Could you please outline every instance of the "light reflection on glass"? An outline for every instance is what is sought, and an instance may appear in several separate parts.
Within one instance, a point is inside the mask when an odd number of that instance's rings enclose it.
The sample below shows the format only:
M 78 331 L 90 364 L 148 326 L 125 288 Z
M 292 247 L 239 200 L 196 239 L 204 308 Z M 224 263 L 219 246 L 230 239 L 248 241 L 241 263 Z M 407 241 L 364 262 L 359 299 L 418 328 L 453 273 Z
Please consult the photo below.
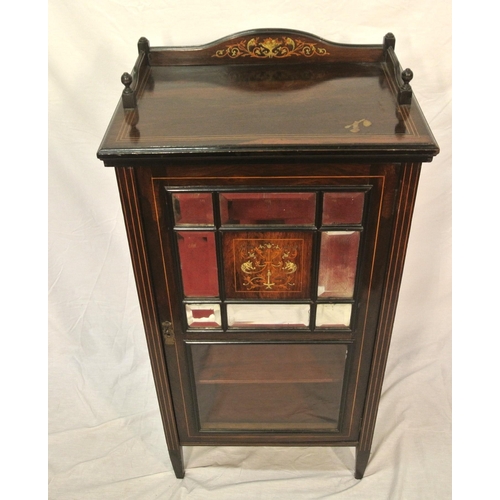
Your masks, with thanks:
M 350 304 L 317 304 L 316 323 L 316 327 L 342 328 L 349 327 L 351 315 L 352 305 Z
M 186 314 L 187 322 L 189 327 L 208 328 L 217 328 L 221 327 L 221 317 L 220 306 L 217 304 L 186 304 Z
M 273 328 L 279 327 L 296 328 L 307 327 L 309 323 L 310 306 L 307 304 L 227 304 L 228 323 L 230 327 L 249 328 L 262 326 Z
M 321 243 L 320 264 L 318 282 L 318 297 L 353 298 L 360 234 L 358 231 L 330 231 L 321 233 Z

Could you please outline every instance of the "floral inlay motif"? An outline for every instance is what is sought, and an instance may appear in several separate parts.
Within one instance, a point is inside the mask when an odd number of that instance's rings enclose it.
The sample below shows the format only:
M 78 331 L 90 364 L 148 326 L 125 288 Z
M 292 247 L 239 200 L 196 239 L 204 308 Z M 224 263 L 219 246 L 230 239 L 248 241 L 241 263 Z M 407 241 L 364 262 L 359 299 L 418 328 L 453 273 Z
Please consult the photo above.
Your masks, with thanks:
M 278 244 L 264 241 L 250 249 L 248 247 L 240 249 L 240 259 L 244 261 L 239 268 L 244 273 L 242 284 L 247 290 L 287 290 L 296 285 L 295 280 L 295 274 L 298 268 L 296 261 L 299 256 L 299 250 L 298 245 L 293 243 L 282 246 Z
M 299 39 L 293 39 L 289 37 L 265 38 L 261 42 L 259 36 L 248 40 L 242 40 L 235 44 L 228 45 L 223 49 L 217 50 L 213 57 L 228 57 L 234 59 L 240 57 L 265 58 L 285 58 L 293 56 L 298 56 L 311 57 L 315 55 L 321 56 L 328 55 L 327 49 L 320 47 L 315 43 L 305 42 Z

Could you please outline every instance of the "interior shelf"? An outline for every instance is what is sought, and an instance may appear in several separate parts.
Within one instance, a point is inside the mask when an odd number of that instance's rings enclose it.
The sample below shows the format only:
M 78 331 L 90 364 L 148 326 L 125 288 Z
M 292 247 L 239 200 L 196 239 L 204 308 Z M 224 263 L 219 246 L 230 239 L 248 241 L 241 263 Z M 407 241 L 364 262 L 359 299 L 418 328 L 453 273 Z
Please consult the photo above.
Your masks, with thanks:
M 202 346 L 198 344 L 197 349 L 205 351 L 194 356 L 195 362 L 196 379 L 198 384 L 278 384 L 309 383 L 331 383 L 342 380 L 344 370 L 346 347 L 336 345 L 336 349 L 320 348 L 314 345 L 294 344 L 229 344 L 216 346 L 210 345 Z

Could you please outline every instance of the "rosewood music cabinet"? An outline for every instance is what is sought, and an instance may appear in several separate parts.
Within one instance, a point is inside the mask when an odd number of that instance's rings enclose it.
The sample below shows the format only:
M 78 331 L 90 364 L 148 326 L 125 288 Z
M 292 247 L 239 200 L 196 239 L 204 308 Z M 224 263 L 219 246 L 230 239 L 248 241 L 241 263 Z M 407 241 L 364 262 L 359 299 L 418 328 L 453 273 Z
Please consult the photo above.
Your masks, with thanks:
M 368 462 L 398 296 L 421 164 L 430 161 L 440 151 L 411 89 L 412 72 L 401 67 L 395 54 L 395 36 L 387 34 L 380 45 L 350 45 L 333 43 L 300 31 L 267 29 L 239 33 L 200 47 L 151 47 L 145 37 L 138 40 L 139 56 L 131 73 L 122 74 L 123 94 L 97 154 L 99 158 L 116 172 L 154 379 L 170 457 L 177 477 L 184 477 L 182 446 L 210 445 L 351 446 L 356 448 L 355 478 L 362 478 Z

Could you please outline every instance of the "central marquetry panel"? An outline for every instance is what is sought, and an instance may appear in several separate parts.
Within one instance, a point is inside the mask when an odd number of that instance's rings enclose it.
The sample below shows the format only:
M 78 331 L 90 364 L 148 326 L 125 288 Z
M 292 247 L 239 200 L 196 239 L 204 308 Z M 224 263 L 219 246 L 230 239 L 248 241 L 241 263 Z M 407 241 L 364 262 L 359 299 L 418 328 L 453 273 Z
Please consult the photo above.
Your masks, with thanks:
M 223 252 L 225 276 L 225 290 L 227 298 L 253 298 L 284 299 L 293 298 L 298 299 L 310 297 L 312 241 L 313 234 L 309 232 L 228 232 L 223 235 Z

